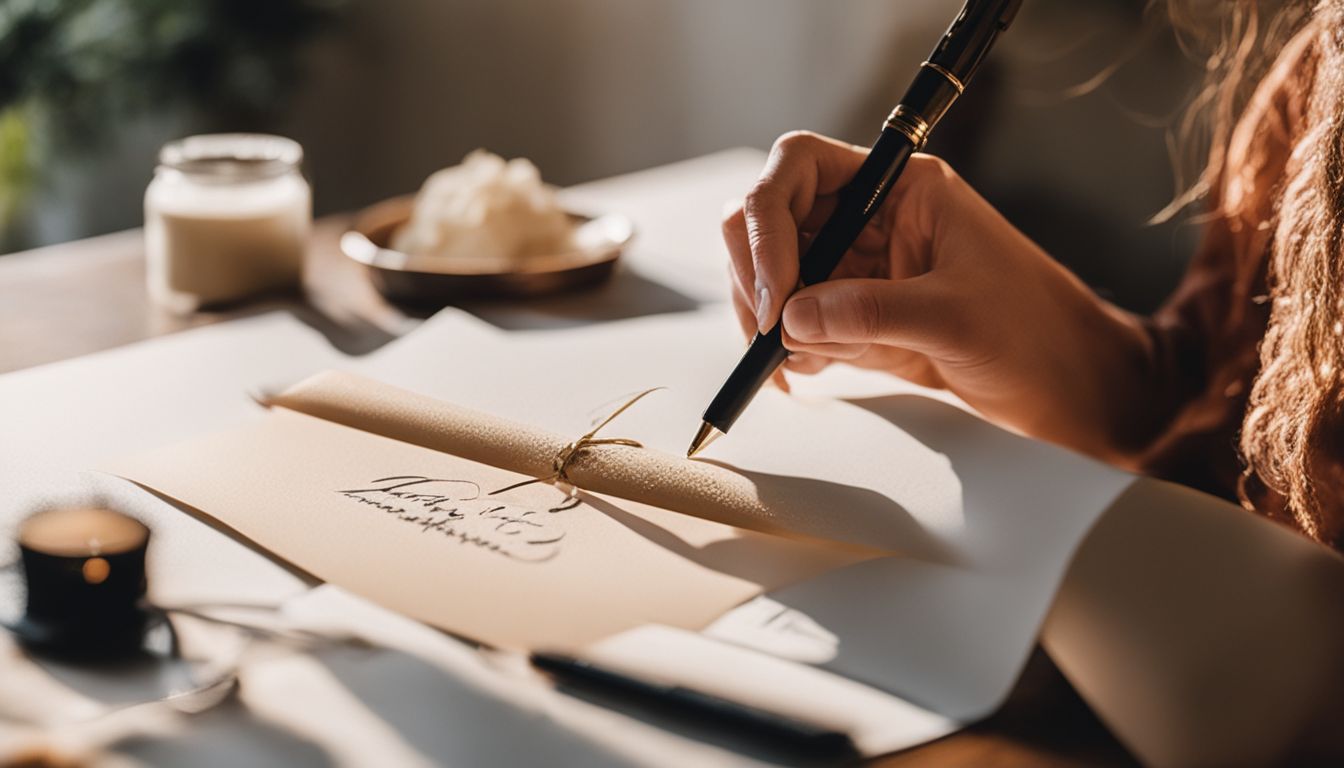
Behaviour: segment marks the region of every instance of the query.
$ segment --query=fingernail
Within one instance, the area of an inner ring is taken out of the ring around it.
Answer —
[[[803,297],[792,300],[785,306],[784,319],[785,328],[790,336],[799,341],[806,342],[816,341],[824,338],[824,334],[819,305],[816,299]]]
[[[762,334],[769,330],[771,324],[770,311],[770,292],[767,286],[762,283],[757,283],[756,288],[756,311],[758,322],[758,329]]]

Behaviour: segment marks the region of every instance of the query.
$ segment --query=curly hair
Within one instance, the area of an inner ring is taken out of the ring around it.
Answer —
[[[1282,496],[1295,524],[1312,539],[1323,540],[1337,538],[1322,511],[1344,505],[1344,311],[1344,63],[1344,0],[1165,0],[1167,14],[1185,51],[1205,63],[1205,84],[1192,101],[1173,143],[1179,195],[1156,219],[1166,219],[1211,194],[1230,170],[1225,167],[1233,134],[1254,91],[1290,38],[1309,27],[1313,71],[1302,73],[1302,83],[1310,83],[1301,133],[1277,190],[1267,280],[1271,303],[1268,327],[1259,348],[1260,368],[1253,385],[1238,441],[1245,468],[1239,493],[1244,507],[1255,509],[1251,490],[1262,486]],[[1212,48],[1200,47],[1212,39]]]
[[[1344,279],[1341,268],[1344,257],[1344,0],[1324,0],[1315,7],[1314,46],[1316,66],[1306,109],[1304,130],[1297,140],[1280,192],[1268,276],[1272,304],[1268,328],[1260,348],[1261,370],[1254,383],[1240,441],[1248,478],[1253,477],[1284,496],[1301,531],[1316,539],[1331,538],[1336,532],[1325,530],[1322,512],[1325,504],[1334,505],[1342,498],[1340,458],[1344,444]]]

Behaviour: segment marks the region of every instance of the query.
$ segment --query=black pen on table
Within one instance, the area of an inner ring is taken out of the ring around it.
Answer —
[[[814,237],[800,261],[800,284],[809,286],[827,279],[878,209],[901,174],[910,156],[924,146],[929,134],[961,93],[1000,33],[1008,27],[1022,0],[968,0],[885,122],[883,130],[853,179],[838,192],[836,208]],[[692,457],[715,439],[728,431],[769,376],[782,364],[789,354],[782,344],[782,319],[766,332],[758,334],[703,414],[703,422],[687,453]]]
[[[598,689],[643,700],[686,718],[710,721],[717,726],[761,737],[800,754],[843,756],[857,756],[853,741],[844,733],[686,687],[643,679],[565,654],[533,651],[528,660],[534,667],[553,676],[561,683]]]

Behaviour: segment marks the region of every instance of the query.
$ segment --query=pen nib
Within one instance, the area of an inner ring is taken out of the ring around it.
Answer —
[[[699,429],[687,452],[687,458],[692,458],[716,439],[724,434],[708,422],[704,422]]]

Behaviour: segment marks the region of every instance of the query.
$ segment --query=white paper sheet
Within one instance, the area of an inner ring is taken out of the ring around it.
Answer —
[[[289,315],[279,313],[182,333],[78,359],[0,376],[0,482],[7,490],[0,502],[0,530],[8,537],[21,519],[41,505],[99,497],[151,524],[150,567],[151,597],[165,604],[244,603],[293,606],[306,619],[342,631],[358,629],[389,648],[327,654],[312,663],[262,663],[247,671],[251,690],[244,701],[191,719],[187,728],[121,746],[119,752],[149,763],[233,764],[238,759],[275,764],[331,764],[396,740],[435,761],[461,759],[478,764],[507,764],[542,753],[566,765],[768,765],[780,759],[750,742],[729,745],[701,741],[698,734],[665,732],[656,721],[643,721],[551,691],[549,683],[531,672],[501,676],[464,644],[347,595],[333,601],[336,589],[321,587],[322,601],[310,602],[308,584],[265,556],[122,480],[82,469],[125,451],[141,451],[261,416],[248,391],[278,389],[318,370],[350,364],[318,334]],[[338,730],[314,717],[295,719],[293,705],[327,697],[367,708],[372,725],[367,731]],[[471,347],[506,336],[470,316],[453,312],[435,324],[445,336],[429,354],[436,359],[463,344]],[[0,676],[57,689],[63,684],[37,666],[16,656],[4,659]],[[78,719],[103,706],[74,694],[67,703],[54,701],[38,722]],[[17,578],[0,579],[0,618],[12,618],[22,609]],[[0,708],[36,717],[30,702],[5,699]],[[0,735],[30,733],[32,726],[6,724]],[[903,746],[946,733],[945,729],[897,744]],[[296,673],[315,664],[326,670],[318,675]],[[27,684],[4,690],[22,697]]]
[[[237,422],[257,412],[248,392],[282,383],[345,360],[319,334],[288,314],[273,313],[223,325],[203,328],[68,361],[0,376],[0,486],[7,490],[0,500],[0,533],[8,540],[20,519],[45,504],[102,498],[149,523],[154,532],[149,577],[162,601],[215,599],[276,601],[306,588],[302,581],[276,564],[121,480],[85,470],[101,460],[129,451],[143,450]]]
[[[873,378],[839,373],[808,386],[812,394],[791,398],[765,390],[728,436],[702,454],[749,472],[832,481],[850,493],[870,493],[895,501],[927,536],[951,554],[944,558],[886,558],[859,564],[773,593],[768,597],[834,638],[830,652],[793,640],[800,658],[885,690],[947,717],[968,722],[989,713],[1006,696],[1025,661],[1071,555],[1089,527],[1134,478],[1073,453],[998,430],[953,405],[916,395],[916,389],[885,379],[892,394],[839,402],[818,396],[826,390],[875,392]],[[362,372],[403,387],[564,433],[582,434],[605,405],[652,386],[667,387],[610,425],[607,432],[669,451],[684,450],[706,404],[740,354],[738,331],[725,306],[690,314],[650,318],[562,332],[537,331],[493,338],[457,336],[458,317],[447,312],[359,364]],[[778,652],[779,642],[760,626],[760,605],[748,605],[712,626],[710,636]]]
[[[313,592],[286,570],[191,517],[113,477],[80,471],[115,453],[151,448],[252,417],[255,407],[244,394],[256,388],[279,389],[314,372],[344,362],[319,335],[288,316],[272,315],[196,330],[71,361],[0,377],[0,479],[7,491],[0,503],[0,532],[9,532],[33,506],[97,493],[150,523],[156,531],[149,564],[154,596],[166,602],[229,600],[270,603],[297,593],[332,595],[329,586]],[[713,746],[550,691],[539,679],[525,683],[494,677],[473,652],[433,631],[352,598],[322,601],[337,627],[360,626],[395,646],[399,632],[417,637],[415,652],[440,666],[441,674],[406,676],[377,671],[422,669],[404,658],[375,656],[339,670],[337,677],[425,755],[477,764],[510,764],[541,753],[562,765],[753,765],[775,762],[767,755],[752,756],[751,744]],[[460,344],[474,349],[487,338],[508,336],[497,328],[563,327],[652,313],[683,313],[726,298],[726,270],[718,224],[722,202],[746,190],[765,158],[757,150],[738,150],[565,191],[567,203],[592,211],[626,213],[636,220],[637,236],[612,284],[597,292],[525,304],[474,307],[472,311],[497,327],[452,310],[435,323],[441,336],[424,349],[427,365],[441,365]],[[191,729],[170,742],[149,741],[136,746],[131,756],[149,762],[329,764],[344,757],[330,740],[299,740],[234,708],[193,719]],[[944,734],[946,728],[887,743],[893,749]],[[296,702],[323,692],[285,686],[281,695]],[[2,594],[0,612],[13,614],[18,595]],[[260,689],[246,704],[265,710]],[[544,708],[526,706],[536,695],[546,698]],[[455,375],[441,366],[435,376]]]

